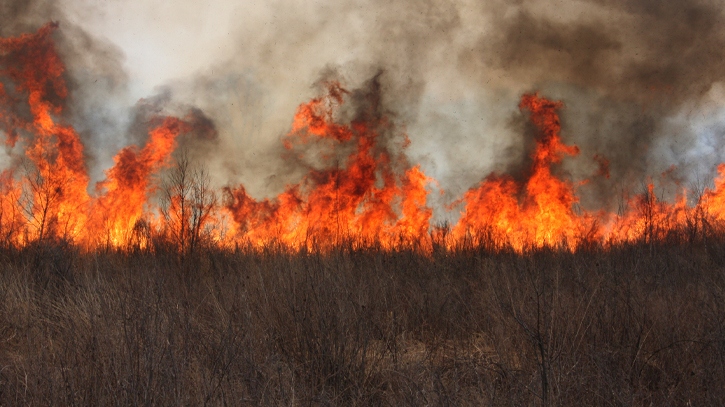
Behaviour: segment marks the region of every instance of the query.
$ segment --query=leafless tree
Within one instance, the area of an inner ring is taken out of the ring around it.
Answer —
[[[175,166],[168,174],[163,184],[160,209],[168,232],[174,243],[182,252],[191,254],[196,250],[204,238],[213,213],[218,204],[217,195],[210,185],[211,181],[207,170],[203,168],[192,165],[185,151],[180,156]]]
[[[21,199],[23,210],[29,226],[36,232],[37,241],[42,241],[57,233],[58,224],[57,213],[57,208],[62,198],[64,186],[69,181],[53,175],[49,169],[41,169],[29,160],[23,160],[22,165],[24,173],[23,193]]]

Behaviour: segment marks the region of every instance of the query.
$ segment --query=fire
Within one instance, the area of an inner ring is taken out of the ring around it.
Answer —
[[[715,179],[715,186],[713,190],[707,189],[703,195],[702,204],[706,211],[710,213],[716,219],[720,221],[725,221],[725,164],[720,164],[717,169],[718,175]]]
[[[97,186],[98,196],[92,197],[88,194],[89,179],[85,162],[83,144],[74,129],[62,122],[63,100],[68,96],[63,75],[65,68],[54,47],[51,35],[58,24],[47,24],[34,34],[0,40],[0,76],[13,86],[10,94],[0,81],[0,96],[3,130],[6,134],[8,144],[15,145],[23,134],[24,153],[22,169],[23,175],[18,182],[11,171],[4,173],[2,179],[4,193],[2,228],[15,238],[10,239],[14,244],[51,239],[64,239],[88,245],[106,244],[119,245],[127,241],[137,221],[145,215],[143,207],[148,204],[151,189],[150,176],[165,164],[169,164],[169,158],[175,148],[174,139],[181,132],[186,131],[185,123],[175,118],[165,118],[151,131],[146,146],[140,151],[134,146],[125,147],[115,158],[116,165],[105,173],[109,177]],[[28,118],[21,114],[23,105],[27,105],[31,114]]]
[[[50,34],[57,28],[57,24],[48,24],[32,35],[23,35],[17,38],[0,39],[0,49],[2,68],[0,75],[9,79],[14,86],[13,93],[9,94],[4,86],[0,90],[0,98],[3,102],[3,116],[8,144],[15,144],[19,132],[26,132],[33,135],[27,140],[25,169],[27,173],[22,187],[29,196],[24,209],[29,222],[25,238],[29,240],[42,240],[50,236],[71,239],[77,238],[87,218],[89,197],[85,189],[89,181],[83,157],[83,144],[73,128],[55,119],[62,111],[62,103],[68,94],[62,75],[65,69],[55,50]],[[26,95],[31,117],[24,117],[8,109],[19,95]]]
[[[91,230],[103,231],[101,236],[89,236],[103,239],[102,243],[118,246],[130,240],[137,224],[142,219],[148,219],[149,213],[144,211],[155,189],[150,177],[160,169],[170,164],[170,157],[175,148],[175,139],[178,134],[189,129],[188,125],[177,118],[168,117],[161,120],[157,127],[151,130],[147,143],[141,151],[135,146],[130,146],[123,149],[114,158],[115,165],[106,172],[107,179],[96,186],[101,195],[93,202],[94,212],[99,214]]]
[[[574,214],[573,205],[578,202],[573,183],[557,178],[552,172],[552,166],[561,162],[564,155],[579,155],[579,147],[564,145],[559,135],[560,124],[557,112],[563,105],[559,102],[554,102],[540,97],[536,94],[525,94],[518,108],[530,111],[530,119],[537,128],[536,147],[531,154],[533,162],[530,169],[530,175],[523,185],[519,185],[511,177],[492,174],[476,188],[469,190],[458,203],[465,203],[465,209],[459,222],[452,231],[456,239],[472,238],[477,242],[483,240],[496,247],[510,246],[518,250],[529,247],[562,246],[576,247],[584,235],[585,228],[590,227],[590,216]]]
[[[322,95],[298,107],[289,132],[282,140],[288,155],[316,163],[297,183],[291,183],[276,197],[259,200],[252,198],[243,185],[225,187],[220,195],[211,189],[207,175],[173,159],[179,135],[201,131],[194,118],[156,117],[148,122],[148,139],[143,147],[127,146],[114,156],[114,165],[105,171],[106,179],[91,188],[81,138],[64,120],[64,102],[68,95],[64,79],[65,67],[55,49],[52,34],[59,27],[51,22],[34,33],[0,40],[0,130],[5,134],[12,165],[0,174],[0,244],[9,247],[63,239],[86,248],[145,246],[155,237],[175,244],[183,250],[193,250],[205,236],[210,244],[224,246],[234,242],[259,247],[272,243],[295,249],[306,248],[324,249],[342,245],[373,245],[387,249],[405,246],[427,251],[440,246],[452,249],[472,245],[493,250],[512,249],[520,252],[545,246],[577,251],[581,246],[664,241],[687,231],[691,235],[725,222],[725,164],[720,165],[713,189],[705,189],[693,205],[688,205],[688,191],[683,189],[673,204],[660,200],[651,181],[643,193],[627,198],[622,213],[588,212],[578,208],[577,190],[588,181],[573,182],[557,175],[557,168],[565,157],[578,157],[580,148],[562,142],[558,112],[564,104],[532,94],[523,95],[519,106],[537,130],[529,169],[521,182],[506,174],[491,173],[448,208],[460,210],[460,220],[449,228],[432,225],[433,213],[427,198],[435,182],[407,159],[404,151],[410,143],[407,134],[381,113],[375,95],[359,105],[353,120],[342,120],[352,95],[338,82],[328,82]],[[608,178],[610,162],[600,153],[593,157],[599,168],[593,175]],[[171,171],[174,185],[160,185],[160,172]],[[232,220],[222,229],[222,219]]]
[[[287,149],[313,142],[330,143],[334,146],[350,142],[355,147],[342,166],[312,171],[298,184],[290,185],[275,199],[258,202],[249,196],[243,186],[226,189],[229,203],[227,207],[245,240],[256,245],[276,241],[292,247],[310,246],[325,247],[351,241],[376,243],[388,248],[398,241],[419,242],[426,238],[432,211],[426,207],[426,184],[430,181],[418,167],[407,168],[400,177],[395,167],[408,167],[403,155],[394,156],[379,143],[380,131],[395,132],[386,118],[379,121],[372,119],[356,120],[349,124],[334,123],[337,111],[341,107],[346,91],[337,83],[328,83],[326,95],[299,107],[294,119],[292,129],[284,141]],[[408,143],[407,136],[402,135],[404,146]]]

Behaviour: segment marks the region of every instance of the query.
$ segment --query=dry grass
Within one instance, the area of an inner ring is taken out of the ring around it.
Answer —
[[[83,253],[74,248],[57,245],[0,252],[0,405],[232,405],[339,406],[386,405],[597,406],[720,405],[725,398],[725,245],[701,242],[696,244],[636,244],[605,250],[594,248],[576,253],[542,249],[522,256],[510,253],[493,254],[473,248],[451,252],[439,249],[430,257],[412,250],[340,249],[327,253],[292,253],[271,248],[257,252],[211,250],[182,258],[171,251]]]

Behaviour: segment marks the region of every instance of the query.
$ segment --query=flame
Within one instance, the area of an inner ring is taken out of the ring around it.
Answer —
[[[536,129],[535,146],[530,154],[531,164],[522,181],[505,174],[492,173],[448,207],[460,210],[460,220],[449,228],[431,225],[434,213],[426,200],[436,182],[408,160],[404,152],[410,143],[407,134],[381,113],[375,97],[359,105],[353,120],[343,120],[347,102],[354,97],[338,82],[328,82],[322,95],[298,107],[287,135],[281,139],[289,157],[316,164],[298,182],[288,184],[278,196],[256,201],[242,185],[224,187],[222,206],[202,173],[192,172],[187,184],[166,187],[166,205],[159,202],[159,173],[182,168],[172,157],[180,134],[210,131],[195,118],[156,117],[149,122],[148,140],[142,147],[126,146],[114,158],[114,165],[104,172],[106,177],[89,193],[89,180],[81,138],[63,119],[65,99],[69,96],[64,80],[65,66],[56,52],[52,36],[58,25],[49,22],[35,33],[0,39],[0,126],[14,165],[0,173],[0,245],[7,247],[60,239],[91,249],[102,247],[147,246],[154,235],[189,251],[198,244],[202,234],[214,245],[246,244],[258,248],[274,242],[293,249],[324,249],[342,245],[375,245],[389,250],[404,246],[430,251],[442,247],[454,249],[472,245],[493,250],[511,249],[520,252],[545,246],[573,250],[592,244],[607,246],[633,242],[662,242],[725,224],[725,164],[720,164],[713,188],[704,189],[693,205],[687,205],[692,193],[683,188],[672,204],[657,197],[655,185],[651,180],[641,194],[625,197],[620,213],[588,212],[578,208],[577,190],[589,180],[576,183],[558,175],[558,166],[565,157],[578,157],[579,148],[562,142],[558,112],[564,104],[532,94],[523,94],[519,107]],[[599,169],[592,176],[609,178],[610,161],[598,153],[593,158]]]
[[[97,184],[97,191],[104,191],[94,202],[94,213],[98,213],[97,224],[90,229],[103,231],[102,236],[90,236],[105,238],[102,243],[114,246],[123,245],[131,239],[137,225],[140,220],[149,218],[150,214],[147,207],[155,188],[151,176],[162,168],[170,164],[170,157],[176,146],[175,141],[178,134],[188,130],[188,125],[177,118],[167,117],[162,119],[158,126],[151,130],[146,145],[140,150],[135,145],[122,149],[114,158],[115,165],[106,172],[107,179]]]
[[[457,204],[462,203],[466,206],[459,222],[452,231],[454,238],[459,239],[472,238],[478,244],[482,239],[497,248],[510,247],[519,250],[529,247],[556,246],[562,245],[576,247],[583,236],[582,231],[589,223],[589,216],[574,214],[573,205],[578,202],[574,185],[569,181],[561,180],[552,173],[552,167],[561,162],[564,155],[575,156],[579,154],[579,147],[564,145],[558,133],[561,128],[557,110],[563,107],[563,103],[551,101],[534,94],[525,94],[518,108],[530,111],[529,118],[537,128],[536,147],[531,154],[532,162],[528,179],[522,184],[516,183],[511,177],[492,174],[477,187],[469,190]]]
[[[257,202],[247,194],[243,186],[226,190],[228,201],[227,207],[238,226],[238,230],[251,244],[258,245],[276,241],[292,247],[310,246],[325,247],[351,241],[378,243],[385,247],[391,247],[398,241],[419,242],[426,238],[432,210],[426,207],[427,184],[429,180],[418,167],[407,168],[402,176],[397,175],[396,166],[408,166],[402,155],[394,156],[379,143],[380,131],[395,132],[388,120],[356,120],[349,124],[334,123],[335,117],[347,92],[336,81],[327,85],[327,95],[300,106],[296,112],[291,131],[284,140],[287,149],[313,142],[332,143],[333,147],[350,142],[355,147],[343,164],[322,170],[312,170],[297,184],[287,186],[286,190],[274,199]],[[403,135],[403,148],[408,144],[407,136]]]
[[[2,104],[2,124],[9,144],[14,146],[20,133],[26,135],[24,154],[24,175],[18,183],[10,173],[3,173],[2,184],[6,198],[2,203],[3,214],[12,213],[12,222],[18,222],[18,213],[22,213],[26,221],[22,241],[32,241],[59,238],[87,244],[105,244],[119,245],[128,239],[136,223],[144,214],[143,209],[148,203],[150,188],[150,175],[167,163],[175,147],[174,138],[187,129],[181,120],[174,118],[163,118],[159,126],[151,131],[146,145],[140,152],[136,146],[125,147],[114,159],[116,165],[105,173],[109,177],[98,185],[99,195],[92,199],[88,193],[89,177],[86,169],[83,144],[73,127],[62,123],[63,101],[68,95],[63,76],[65,68],[56,51],[50,34],[59,26],[50,22],[34,34],[25,34],[16,38],[0,39],[0,77],[7,78],[14,87],[14,94],[9,94],[4,86],[0,87],[0,100]],[[16,113],[12,106],[25,104],[29,107],[30,118]],[[16,231],[16,224],[3,224],[3,230]],[[10,202],[18,206],[10,212]]]
[[[72,127],[58,122],[56,118],[62,111],[62,103],[68,94],[62,75],[66,69],[57,54],[49,35],[59,26],[51,23],[45,25],[35,34],[0,40],[0,51],[2,67],[0,75],[13,81],[15,95],[26,95],[31,115],[30,120],[6,108],[17,98],[8,94],[4,86],[0,93],[4,107],[2,114],[6,126],[7,142],[13,146],[17,140],[18,131],[25,131],[32,134],[25,151],[27,176],[22,186],[29,196],[26,208],[29,227],[26,238],[42,240],[48,237],[71,239],[78,237],[87,218],[89,197],[85,189],[89,181],[83,155],[83,146],[78,135]]]

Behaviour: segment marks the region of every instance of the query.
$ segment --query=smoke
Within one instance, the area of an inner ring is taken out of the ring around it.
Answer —
[[[486,72],[491,68],[505,72],[510,81],[523,84],[526,89],[540,89],[546,96],[565,101],[563,134],[566,141],[581,146],[582,157],[565,167],[584,177],[590,166],[580,164],[598,153],[611,161],[611,181],[599,179],[583,190],[595,194],[593,201],[599,202],[623,186],[643,182],[648,175],[655,177],[673,164],[677,166],[680,180],[713,175],[716,166],[722,159],[721,141],[722,132],[700,132],[694,128],[701,119],[690,113],[703,113],[701,104],[714,86],[719,86],[724,77],[725,36],[722,6],[716,2],[696,1],[593,1],[556,6],[555,12],[538,2],[525,2],[508,8],[503,18],[497,20],[488,34],[481,37],[476,48],[464,52],[462,65],[471,72]],[[718,143],[705,162],[693,151]]]
[[[26,32],[32,32],[38,29],[39,26],[60,15],[61,15],[56,3],[42,0],[5,0],[0,6],[0,36],[5,37],[14,36]]]
[[[319,82],[335,78],[351,90],[351,113],[361,102],[355,95],[367,94],[371,82],[377,86],[375,111],[387,114],[410,137],[409,162],[421,164],[426,174],[438,180],[445,194],[437,206],[451,201],[493,171],[524,173],[528,159],[532,130],[517,106],[521,93],[539,91],[542,96],[562,101],[563,142],[580,146],[581,155],[565,160],[559,171],[575,180],[592,179],[580,188],[584,206],[611,208],[622,188],[636,188],[650,176],[665,186],[670,184],[660,175],[674,164],[678,169],[667,178],[685,184],[711,178],[723,156],[725,49],[724,18],[721,5],[714,1],[600,0],[566,2],[534,1],[419,0],[347,2],[300,2],[289,0],[257,3],[131,0],[99,3],[86,0],[8,1],[0,6],[0,34],[7,36],[32,31],[50,19],[62,23],[57,38],[67,66],[72,95],[69,119],[82,135],[92,161],[94,179],[100,178],[112,155],[127,142],[142,143],[138,111],[154,104],[158,111],[183,116],[193,110],[214,132],[213,142],[197,136],[189,146],[212,172],[217,185],[243,183],[254,197],[271,196],[304,174],[283,158],[280,139],[288,132],[296,107],[319,94]],[[610,179],[599,175],[601,156],[609,160]]]

